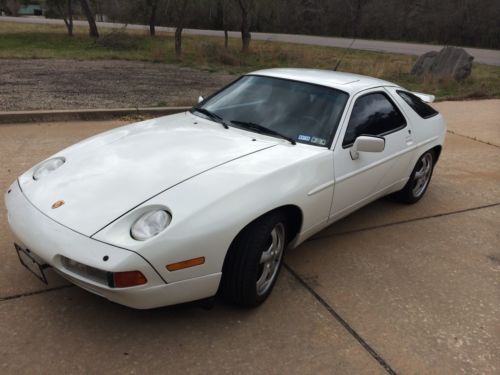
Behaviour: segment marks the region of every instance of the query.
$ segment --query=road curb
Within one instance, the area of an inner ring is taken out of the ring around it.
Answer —
[[[0,124],[24,123],[41,122],[72,121],[105,120],[114,119],[131,115],[156,117],[178,113],[190,109],[190,107],[159,107],[149,108],[124,108],[102,109],[59,110],[22,111],[0,112]]]

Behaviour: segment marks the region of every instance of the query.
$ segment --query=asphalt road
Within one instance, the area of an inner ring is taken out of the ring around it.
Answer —
[[[434,50],[438,51],[444,46],[440,45],[433,45],[413,43],[372,40],[358,39],[353,43],[352,48],[362,50],[385,52],[413,55],[420,55],[426,52]],[[252,32],[252,38],[258,40],[262,40],[274,42],[282,42],[325,46],[346,48],[351,45],[352,39],[303,35],[262,33]],[[475,62],[493,65],[500,66],[500,50],[494,50],[465,47],[466,51],[475,57]],[[64,25],[62,20],[39,18],[29,18],[7,17],[0,17],[0,21],[41,24],[57,24]],[[188,29],[184,29],[183,33],[194,35],[201,35],[223,37],[223,32],[214,30]],[[125,25],[115,23],[99,22],[97,27],[116,28],[121,28]],[[149,30],[149,26],[128,24],[127,28],[135,30]],[[175,30],[170,27],[157,27],[157,31],[162,32],[172,32]],[[230,32],[229,36],[235,38],[240,38],[240,32]],[[75,25],[84,26],[88,24],[84,21],[75,21]]]
[[[500,367],[500,218],[500,100],[444,103],[436,104],[448,121],[450,133],[427,194],[417,205],[406,206],[387,199],[377,201],[323,231],[296,249],[289,251],[285,259],[286,265],[269,300],[258,309],[246,311],[218,302],[212,310],[205,310],[193,304],[146,311],[136,311],[112,303],[68,284],[51,272],[49,287],[45,287],[20,265],[12,246],[13,239],[7,227],[5,208],[0,202],[0,365],[1,373],[211,373],[302,374],[306,373],[367,374],[401,373],[424,374],[497,374]],[[36,162],[81,139],[124,123],[119,121],[0,125],[0,190],[4,191],[17,176]]]

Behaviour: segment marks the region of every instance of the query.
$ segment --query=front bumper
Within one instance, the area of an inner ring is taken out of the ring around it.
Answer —
[[[21,246],[28,249],[69,281],[93,293],[106,298],[114,302],[134,308],[145,309],[181,303],[209,297],[216,293],[220,280],[220,274],[209,275],[167,284],[148,261],[135,252],[113,246],[90,238],[72,230],[56,222],[45,215],[30,203],[21,190],[16,180],[11,186],[5,196],[8,222],[16,238],[16,242]],[[63,256],[89,266],[109,272],[139,271],[147,278],[147,284],[126,288],[113,288],[83,277],[65,268],[62,262]]]

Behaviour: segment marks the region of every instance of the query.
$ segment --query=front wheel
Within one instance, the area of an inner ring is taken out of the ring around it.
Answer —
[[[396,197],[402,202],[410,204],[415,203],[421,199],[425,193],[430,182],[433,172],[435,160],[435,155],[433,151],[428,151],[419,158],[413,171],[412,172],[408,181],[404,188],[400,191],[396,193]]]
[[[244,229],[236,238],[230,248],[224,263],[221,288],[224,296],[235,304],[246,307],[255,307],[261,304],[270,295],[279,273],[286,244],[287,233],[286,216],[279,212],[275,212],[267,215],[257,220]]]

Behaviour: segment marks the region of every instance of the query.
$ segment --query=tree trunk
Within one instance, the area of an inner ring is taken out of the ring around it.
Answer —
[[[73,19],[72,4],[72,0],[67,0],[65,9],[63,8],[61,3],[57,2],[55,2],[55,6],[59,15],[61,16],[64,22],[68,32],[68,36],[73,36]]]
[[[216,26],[217,28],[221,27],[224,33],[224,45],[227,50],[228,46],[228,37],[227,12],[227,8],[228,6],[227,1],[229,0],[218,0],[217,5],[217,21]]]
[[[240,4],[241,14],[241,33],[242,51],[247,53],[250,48],[250,41],[252,38],[252,34],[250,34],[250,7],[249,0],[239,0],[238,3]]]
[[[225,1],[223,0],[222,1],[221,5],[222,15],[222,24],[224,32],[224,44],[226,50],[228,47],[228,33],[227,16],[226,11],[227,5]]]
[[[251,38],[249,19],[245,17],[242,21],[241,29],[242,39],[242,50],[243,52],[247,52],[249,50]]]
[[[86,17],[89,24],[89,35],[92,37],[97,38],[100,36],[99,35],[97,27],[94,16],[90,7],[89,1],[87,0],[80,0],[81,5],[82,9],[83,12]]]
[[[249,50],[251,38],[250,27],[250,18],[249,11],[250,5],[243,0],[239,0],[239,4],[240,6],[242,19],[241,20],[241,25],[242,47],[242,52],[246,52]]]
[[[68,34],[69,36],[73,36],[73,15],[72,0],[67,0],[67,22],[65,18],[65,22],[68,30]]]
[[[177,0],[174,4],[175,20],[176,24],[175,37],[175,52],[177,57],[180,58],[182,53],[182,33],[184,25],[184,22],[187,10],[188,0]]]
[[[182,54],[182,30],[183,30],[182,26],[178,26],[175,31],[175,52],[177,57],[180,58]]]
[[[149,20],[150,36],[155,36],[156,15],[158,2],[157,0],[152,0],[151,3],[150,16]]]

